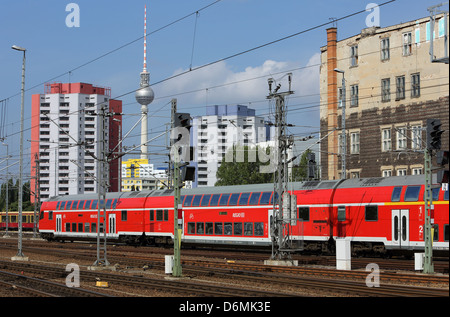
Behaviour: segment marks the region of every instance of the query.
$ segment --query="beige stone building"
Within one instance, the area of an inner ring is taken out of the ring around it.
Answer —
[[[423,173],[426,118],[440,118],[445,132],[442,141],[443,149],[448,150],[449,110],[449,69],[446,63],[432,63],[430,57],[430,40],[433,35],[434,55],[439,58],[444,56],[445,26],[448,30],[442,14],[437,16],[434,31],[430,30],[430,16],[421,19],[383,28],[368,28],[349,38],[337,41],[337,28],[327,29],[327,45],[321,48],[320,92],[321,98],[320,118],[321,122],[321,137],[331,133],[321,144],[321,153],[322,179],[341,179],[342,161],[341,135],[342,131],[342,78],[345,77],[346,177],[380,177],[419,174]],[[340,69],[343,73],[336,72],[335,68]]]

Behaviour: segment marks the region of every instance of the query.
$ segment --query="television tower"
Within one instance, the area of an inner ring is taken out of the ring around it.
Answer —
[[[141,159],[148,159],[148,147],[147,143],[148,137],[148,106],[154,99],[154,92],[150,85],[150,75],[147,69],[147,55],[146,57],[147,49],[146,37],[147,31],[146,27],[147,23],[146,7],[145,5],[144,24],[144,57],[143,70],[140,74],[140,88],[136,91],[135,96],[138,103],[141,104],[141,112],[142,116],[141,125]]]

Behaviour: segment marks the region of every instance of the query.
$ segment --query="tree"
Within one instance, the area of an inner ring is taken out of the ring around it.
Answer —
[[[20,181],[16,180],[15,185],[13,179],[8,179],[8,201],[9,209],[14,211],[18,210],[18,194],[19,182]],[[22,211],[30,211],[34,208],[30,201],[30,182],[26,182],[28,183],[24,183],[23,189],[22,200],[23,198],[22,205]],[[4,211],[6,207],[6,182],[1,185],[0,194],[0,210]]]
[[[238,185],[251,184],[269,183],[273,181],[273,173],[260,173],[260,166],[266,165],[269,163],[262,163],[259,158],[258,151],[258,147],[254,148],[250,148],[249,146],[234,146],[230,149],[229,149],[227,154],[223,159],[221,165],[218,170],[216,175],[218,180],[215,185],[216,186]],[[249,151],[256,151],[255,155],[251,155],[249,160]],[[266,148],[266,152],[267,154],[270,148]]]

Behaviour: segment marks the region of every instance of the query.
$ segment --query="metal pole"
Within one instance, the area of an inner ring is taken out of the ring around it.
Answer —
[[[174,156],[174,160],[173,164],[174,168],[173,174],[174,196],[174,261],[172,273],[173,277],[181,277],[182,275],[181,257],[180,253],[181,241],[181,231],[180,227],[178,223],[178,210],[181,208],[180,203],[181,199],[180,195],[180,159],[178,153],[178,149],[173,149]],[[175,117],[177,110],[177,99],[172,99],[171,118],[171,128],[174,129],[175,127]],[[170,137],[171,150],[174,142],[172,138]]]
[[[432,228],[430,211],[432,204],[432,191],[431,187],[432,181],[431,158],[431,150],[425,149],[424,153],[425,159],[425,191],[424,195],[425,207],[425,216],[424,233],[425,253],[423,273],[430,274],[434,273],[434,266],[432,258],[433,258],[432,241],[431,228]]]
[[[3,145],[5,145],[7,149],[7,153],[6,162],[7,166],[6,167],[6,180],[7,178],[6,187],[6,228],[4,236],[2,236],[6,238],[9,237],[8,232],[9,220],[9,216],[8,212],[9,208],[9,149],[8,144],[3,143]]]
[[[23,52],[22,76],[21,95],[21,120],[20,143],[19,166],[19,177],[18,210],[18,251],[16,256],[11,259],[15,260],[29,260],[24,255],[22,251],[22,221],[23,199],[23,146],[24,124],[24,104],[25,82],[25,68],[26,58],[25,49],[14,46],[12,48]]]

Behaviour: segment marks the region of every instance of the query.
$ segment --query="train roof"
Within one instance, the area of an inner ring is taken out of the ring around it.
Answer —
[[[336,180],[316,181],[316,180],[301,182],[297,182],[290,184],[288,190],[314,190],[340,188],[374,187],[420,185],[424,183],[424,175],[417,175],[413,176],[408,176],[383,177],[371,178],[357,178],[342,180]],[[188,189],[181,189],[181,195],[212,194],[250,192],[256,192],[273,191],[274,185],[270,183],[268,184],[261,184],[241,185],[229,186],[207,187]],[[127,192],[121,192],[107,193],[106,198],[111,199],[123,198],[169,196],[173,195],[173,189],[165,189],[163,190],[137,191]],[[92,200],[98,199],[98,194],[81,194],[79,195],[63,195],[51,197],[47,201]]]

